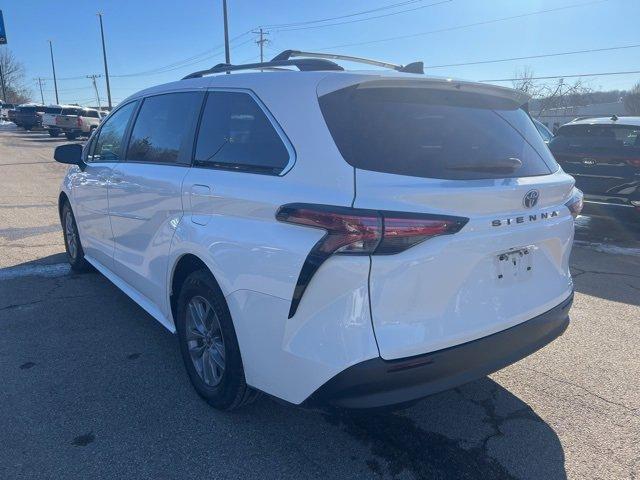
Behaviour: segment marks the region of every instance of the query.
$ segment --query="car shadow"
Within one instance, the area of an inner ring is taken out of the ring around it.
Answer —
[[[566,479],[564,451],[555,431],[525,402],[488,377],[425,399],[402,411],[309,410],[277,402],[266,396],[234,413],[215,411],[194,392],[185,373],[176,339],[102,275],[49,272],[56,277],[27,276],[3,281],[0,297],[0,378],[4,379],[5,400],[0,403],[0,417],[6,420],[0,439],[14,455],[1,464],[22,464],[26,475],[53,471],[60,462],[53,459],[64,458],[64,469],[95,477],[138,477],[142,470],[150,478],[212,477],[223,464],[228,478],[407,478]],[[38,261],[47,265],[62,258],[54,255]],[[69,455],[70,449],[84,449],[86,454]]]

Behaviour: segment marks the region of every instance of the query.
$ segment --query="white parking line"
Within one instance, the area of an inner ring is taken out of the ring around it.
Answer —
[[[17,278],[32,276],[47,277],[57,277],[66,275],[70,273],[70,266],[66,263],[57,263],[59,264],[39,265],[27,265],[4,268],[0,269],[0,281],[5,280],[9,280]]]

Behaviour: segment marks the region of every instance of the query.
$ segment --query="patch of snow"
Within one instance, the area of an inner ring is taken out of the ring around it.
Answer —
[[[628,247],[615,245],[611,244],[607,244],[596,242],[590,242],[577,240],[573,243],[578,246],[592,249],[601,253],[606,253],[610,254],[619,255],[640,256],[640,248]]]

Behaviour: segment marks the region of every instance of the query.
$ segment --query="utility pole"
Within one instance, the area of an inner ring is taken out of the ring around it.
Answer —
[[[102,43],[103,56],[106,84],[108,100],[108,106],[111,111],[112,108],[112,100],[111,95],[108,69],[106,51],[104,35],[103,26],[103,21],[102,19],[103,13],[99,12],[97,14],[99,18],[100,27]]]
[[[49,40],[50,49],[50,53],[52,66],[54,85],[55,94],[56,100],[56,104],[60,105],[58,94],[57,83],[55,67],[53,52],[52,47],[52,42],[53,41]]]
[[[230,52],[229,45],[228,28],[227,5],[227,1],[223,0],[223,9],[224,31],[225,57],[225,63],[230,64]]]
[[[259,35],[259,39],[255,43],[259,45],[260,51],[260,62],[263,63],[264,61],[264,45],[269,41],[264,37],[269,34],[267,33],[269,32],[264,32],[262,27],[257,31],[252,32],[255,33]]]
[[[98,90],[97,86],[96,79],[101,77],[102,76],[98,74],[94,74],[92,75],[87,75],[87,78],[91,79],[93,84],[93,85],[96,95],[98,105],[98,109],[101,110],[101,104]]]
[[[41,101],[43,105],[45,104],[44,99],[42,85],[42,80],[44,80],[40,77],[36,78],[36,79],[38,82],[41,95]]]

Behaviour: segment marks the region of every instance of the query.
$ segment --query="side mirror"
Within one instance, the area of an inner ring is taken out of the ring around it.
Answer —
[[[84,164],[82,157],[82,152],[83,148],[81,144],[67,144],[56,147],[54,154],[54,158],[57,162],[65,164],[71,164],[80,166]]]

